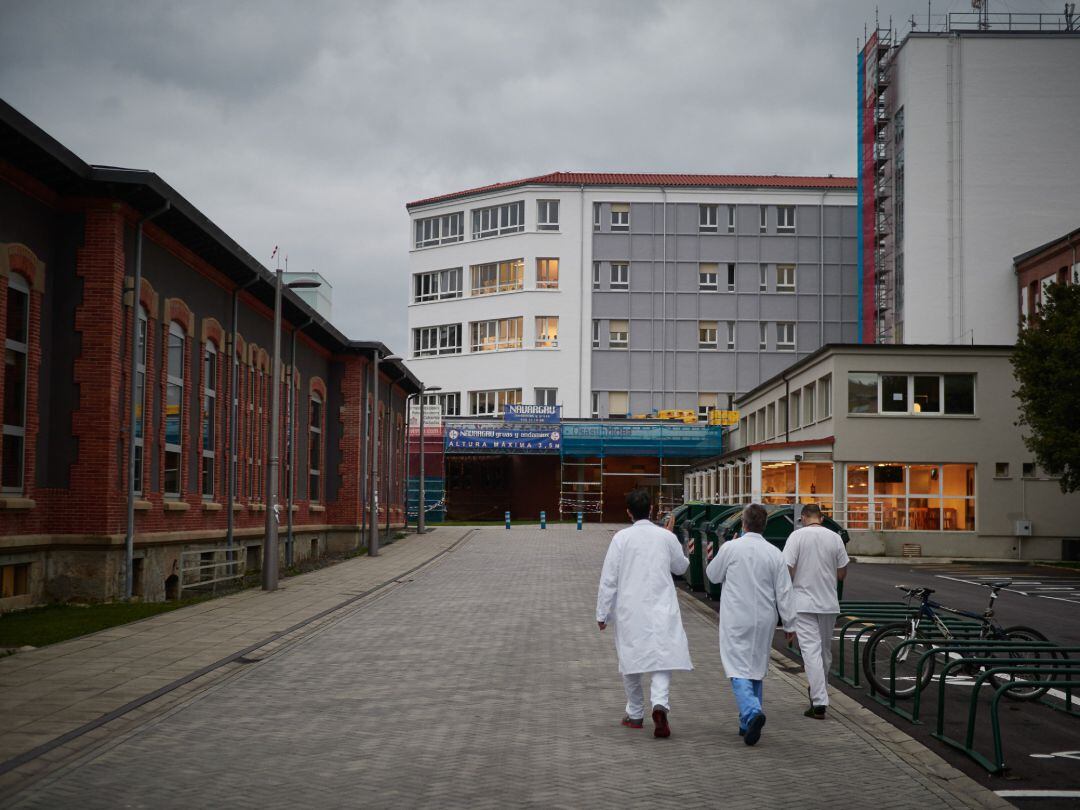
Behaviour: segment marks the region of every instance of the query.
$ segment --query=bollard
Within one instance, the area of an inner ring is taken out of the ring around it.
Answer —
[[[578,531],[582,530],[583,519],[583,515],[581,512],[577,512],[577,518],[576,527]]]
[[[546,529],[546,511],[541,510],[540,515],[540,529]]]
[[[505,511],[505,528],[510,531],[511,525],[511,514],[509,510]]]

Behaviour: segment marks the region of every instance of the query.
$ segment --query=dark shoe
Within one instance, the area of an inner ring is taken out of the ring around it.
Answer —
[[[766,717],[762,712],[753,717],[749,723],[744,739],[745,744],[749,746],[755,745],[759,740],[761,735],[761,731],[766,721]]]
[[[627,715],[625,715],[621,722],[622,725],[631,728],[639,729],[643,727],[643,718],[632,718]]]
[[[804,716],[819,719],[824,719],[826,715],[826,706],[813,706],[804,712]]]
[[[738,734],[739,732],[739,736],[744,737],[745,737],[746,733],[746,729],[740,728]]]
[[[667,717],[668,710],[658,705],[653,708],[652,717],[654,724],[654,737],[661,738],[666,738],[670,736],[670,728]]]

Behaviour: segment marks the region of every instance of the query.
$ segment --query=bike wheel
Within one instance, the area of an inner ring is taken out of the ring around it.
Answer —
[[[1032,628],[1024,626],[1014,626],[1005,629],[1005,638],[1010,641],[1044,642],[1048,640],[1043,634]],[[1028,673],[1015,675],[1007,674],[994,675],[989,678],[995,689],[1014,680],[1033,681],[1049,681],[1054,678],[1051,674]],[[998,654],[1003,660],[1003,664],[1008,658],[1021,659],[1047,659],[1047,665],[1052,666],[1054,658],[1065,658],[1064,654],[1047,649],[1046,650]],[[1034,686],[1018,689],[1011,689],[1005,693],[1005,697],[1017,701],[1030,701],[1045,695],[1050,686]]]
[[[871,635],[863,651],[863,671],[872,690],[886,696],[890,693],[890,670],[892,653],[903,643],[912,639],[911,625],[902,622],[882,626]],[[935,662],[932,656],[927,660],[918,683],[916,683],[917,664],[922,655],[932,649],[934,645],[928,638],[906,646],[897,658],[895,673],[896,683],[895,694],[897,698],[909,698],[929,684],[933,677]]]

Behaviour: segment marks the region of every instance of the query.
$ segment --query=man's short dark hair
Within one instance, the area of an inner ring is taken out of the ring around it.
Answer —
[[[764,531],[768,514],[766,510],[762,505],[756,503],[752,503],[743,509],[742,522],[744,532],[749,532],[760,533]]]
[[[809,517],[821,521],[823,517],[822,511],[819,505],[811,503],[803,505],[802,508],[801,513],[803,517]]]
[[[651,498],[647,490],[640,488],[629,491],[626,497],[626,502],[627,508],[636,521],[649,518],[652,505]]]

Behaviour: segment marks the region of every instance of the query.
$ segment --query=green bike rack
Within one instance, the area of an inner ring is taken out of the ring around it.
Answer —
[[[999,708],[1000,700],[1008,690],[1043,683],[1038,681],[1011,681],[997,688],[991,703],[991,722],[994,745],[994,765],[996,769],[991,773],[1001,773],[1006,769],[1003,755],[999,716]],[[1053,681],[1054,685],[1066,687],[1066,693],[1068,697],[1067,705],[1071,707],[1072,690],[1080,686],[1080,678],[1071,678],[1064,681]],[[1070,674],[1076,673],[1077,669],[1071,669]]]

